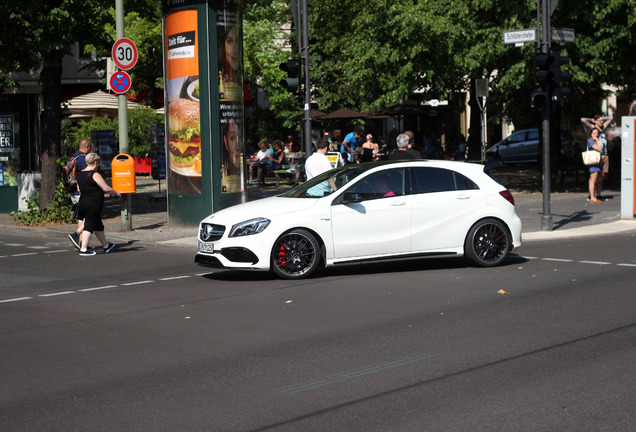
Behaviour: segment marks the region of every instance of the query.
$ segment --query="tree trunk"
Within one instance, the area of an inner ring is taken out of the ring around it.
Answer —
[[[467,145],[468,143],[468,160],[480,160],[481,158],[482,135],[481,112],[476,94],[476,83],[475,79],[471,79],[471,83],[469,103],[470,111],[470,126],[468,132]]]
[[[59,53],[59,56],[52,56],[45,59],[40,78],[42,85],[43,110],[41,115],[42,137],[41,155],[42,165],[42,176],[40,198],[40,207],[44,208],[54,199],[55,189],[60,178],[57,160],[60,154],[61,142],[61,121],[62,117],[61,102],[61,89],[62,61],[63,53]]]

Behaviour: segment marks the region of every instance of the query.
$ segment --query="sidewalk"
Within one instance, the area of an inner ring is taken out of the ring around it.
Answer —
[[[619,220],[620,208],[620,191],[608,190],[603,193],[608,199],[604,204],[591,204],[586,201],[586,193],[580,190],[552,193],[550,197],[553,231],[542,231],[543,197],[542,193],[518,187],[513,179],[507,179],[508,174],[503,174],[498,179],[512,191],[516,205],[516,211],[523,223],[523,240],[527,241],[579,237],[609,234],[636,230],[636,219],[628,220]],[[107,197],[104,212],[105,233],[108,239],[117,242],[138,242],[158,246],[172,246],[196,249],[197,241],[197,228],[170,227],[167,219],[166,184],[145,176],[137,176],[137,191],[132,198],[133,231],[122,231],[120,201]],[[19,232],[37,236],[52,232],[69,234],[75,231],[75,224],[50,225],[43,227],[18,227],[10,214],[0,214],[0,232]],[[248,189],[248,201],[275,195],[289,188],[289,185],[282,184],[277,188],[273,183],[266,186]],[[518,170],[510,174],[517,176]]]

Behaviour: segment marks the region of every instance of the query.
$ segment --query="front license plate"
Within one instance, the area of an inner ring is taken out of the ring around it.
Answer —
[[[199,251],[204,252],[214,252],[214,244],[212,243],[205,243],[199,242],[198,247]]]

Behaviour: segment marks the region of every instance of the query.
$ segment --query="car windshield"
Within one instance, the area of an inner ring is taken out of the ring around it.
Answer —
[[[306,198],[315,198],[328,196],[345,185],[358,176],[373,167],[373,165],[362,164],[364,165],[351,165],[330,170],[317,176],[306,182],[293,188],[279,196],[283,197]]]

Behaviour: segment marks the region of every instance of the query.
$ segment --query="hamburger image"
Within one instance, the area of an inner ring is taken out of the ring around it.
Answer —
[[[170,102],[168,107],[169,113],[169,150],[170,166],[175,167],[192,167],[196,159],[200,159],[201,148],[200,113],[200,107],[198,103],[189,99],[181,98]]]

